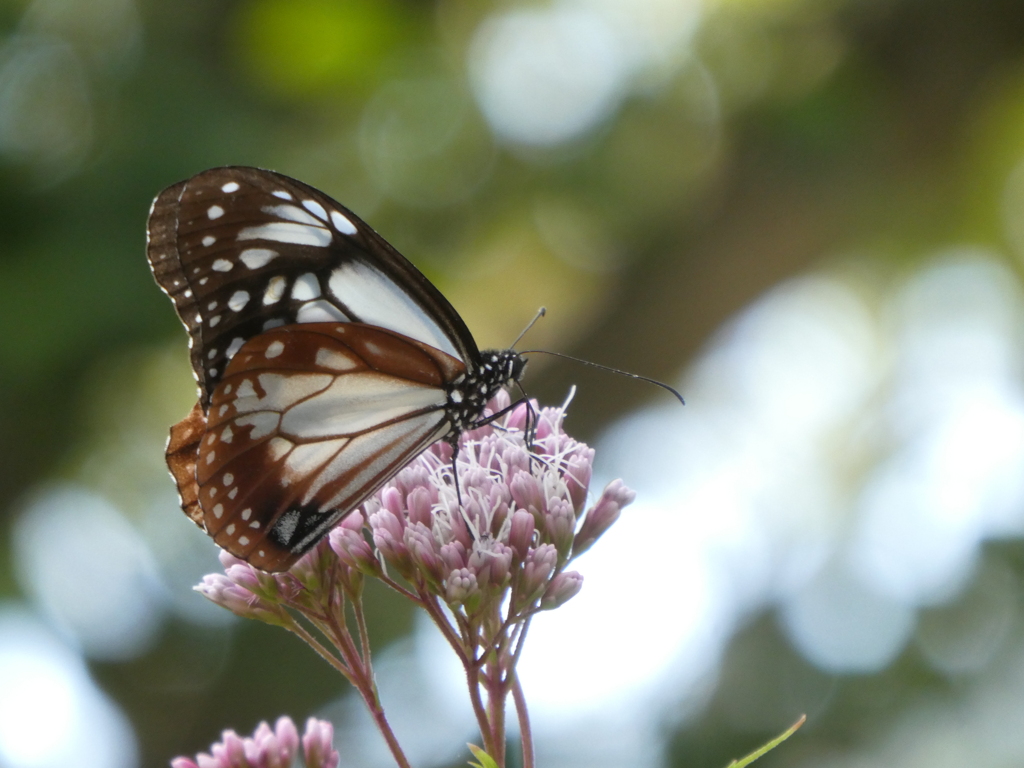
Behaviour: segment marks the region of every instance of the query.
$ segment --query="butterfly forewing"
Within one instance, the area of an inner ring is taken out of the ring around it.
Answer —
[[[221,547],[261,568],[276,570],[288,567],[346,511],[355,507],[429,444],[452,431],[446,412],[444,382],[464,369],[460,361],[440,351],[388,331],[359,324],[322,324],[291,325],[266,332],[246,343],[233,358],[212,397],[203,437],[197,451],[195,476],[206,529]]]
[[[205,407],[229,361],[246,341],[273,327],[298,323],[361,322],[395,331],[446,352],[472,367],[479,353],[469,331],[449,303],[425,277],[353,213],[319,191],[287,177],[253,168],[229,167],[209,170],[165,190],[154,202],[149,221],[148,256],[156,280],[171,298],[190,335],[192,365]]]

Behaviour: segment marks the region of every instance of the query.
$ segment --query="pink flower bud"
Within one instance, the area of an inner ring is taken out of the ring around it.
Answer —
[[[520,562],[525,559],[529,549],[532,545],[535,526],[534,515],[524,510],[520,509],[515,511],[512,517],[508,538],[509,543],[515,554],[516,559]]]
[[[382,509],[372,515],[369,522],[371,527],[374,544],[388,562],[394,566],[402,575],[407,577],[411,575],[413,567],[412,560],[407,548],[404,543],[404,525],[390,510]]]
[[[397,488],[388,486],[382,491],[380,497],[383,509],[390,511],[396,518],[400,519],[404,518],[405,506],[402,494]]]
[[[567,558],[571,550],[575,531],[576,519],[569,501],[557,497],[549,499],[548,506],[548,511],[544,518],[547,537],[555,546],[558,551],[560,560]]]
[[[528,473],[519,472],[511,481],[509,485],[512,497],[520,508],[528,511],[537,516],[545,509],[545,500],[543,491],[540,481]]]
[[[340,761],[340,755],[333,747],[333,727],[330,722],[316,719],[311,717],[307,722],[305,732],[302,739],[304,757],[306,768],[337,768]]]
[[[574,571],[558,573],[548,585],[541,600],[540,606],[542,610],[550,610],[560,606],[580,592],[583,582],[582,575]]]
[[[448,570],[451,571],[466,567],[467,563],[467,555],[465,546],[459,541],[455,540],[443,545],[440,551],[440,555]]]
[[[330,547],[344,564],[369,576],[379,576],[383,573],[379,562],[374,555],[373,549],[360,530],[353,530],[343,526],[338,526],[332,530],[328,538]]]
[[[594,454],[593,449],[586,448],[580,450],[567,458],[564,478],[577,516],[582,514],[586,501],[588,489],[592,474],[592,465]]]
[[[433,503],[430,492],[424,487],[418,487],[411,490],[407,498],[408,513],[409,521],[413,523],[421,523],[429,528],[432,521],[432,507]]]
[[[492,554],[491,575],[492,583],[503,588],[507,583],[510,577],[510,572],[512,560],[514,555],[513,550],[509,547],[496,542],[492,548]]]
[[[232,766],[241,764],[241,761],[246,759],[245,752],[245,742],[237,733],[232,730],[225,730],[222,734],[222,745],[215,744],[212,748],[212,752],[214,757],[227,762],[227,764]]]
[[[479,590],[475,574],[467,568],[454,570],[448,577],[446,585],[446,598],[448,603],[452,605],[460,605],[470,602],[473,598],[478,596]]]
[[[589,549],[614,523],[620,515],[621,509],[631,503],[635,498],[636,494],[617,479],[611,482],[604,490],[599,500],[587,513],[573,543],[572,551],[574,557]]]
[[[283,609],[272,603],[267,602],[252,592],[240,586],[223,574],[207,574],[194,590],[213,602],[244,618],[250,618],[273,624],[281,624],[284,617]]]
[[[530,406],[526,403],[522,403],[512,410],[507,418],[504,426],[508,429],[512,429],[522,431],[525,429]]]
[[[364,516],[358,511],[351,511],[348,515],[344,516],[338,526],[350,530],[358,532],[364,527]]]
[[[543,544],[529,551],[520,576],[519,587],[519,595],[524,605],[528,605],[540,598],[547,586],[547,582],[557,565],[558,555],[556,548],[550,544]]]
[[[510,567],[513,554],[511,548],[492,540],[484,542],[479,542],[468,558],[468,569],[475,573],[477,582],[481,589],[492,586],[500,588],[504,586],[509,576]]]
[[[439,585],[443,579],[442,565],[433,535],[429,528],[421,523],[415,523],[405,528],[405,543],[413,561],[423,576],[431,583]]]

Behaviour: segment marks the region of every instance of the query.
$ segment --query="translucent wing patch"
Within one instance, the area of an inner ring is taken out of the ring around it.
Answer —
[[[355,215],[323,193],[286,176],[254,168],[228,167],[208,170],[163,191],[154,202],[148,223],[148,257],[156,281],[171,298],[189,333],[193,371],[200,387],[200,400],[205,409],[231,358],[246,341],[269,329],[297,323],[361,322],[392,330],[447,353],[474,370],[480,353],[463,321],[439,291],[420,272]]]
[[[180,471],[173,470],[183,501],[191,501],[191,512],[220,546],[263,570],[286,570],[334,524],[433,442],[453,431],[447,410],[449,383],[466,371],[461,362],[444,352],[389,331],[355,323],[289,325],[263,333],[240,347],[214,391],[207,414],[197,410],[175,428],[180,438],[167,448],[169,465],[173,456]]]

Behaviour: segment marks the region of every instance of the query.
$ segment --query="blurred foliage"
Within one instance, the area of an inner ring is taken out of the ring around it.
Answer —
[[[485,345],[506,346],[542,303],[550,312],[528,342],[671,381],[724,320],[765,289],[821,260],[861,250],[884,254],[877,269],[899,269],[937,245],[971,240],[1024,256],[1024,229],[1004,231],[1004,187],[1024,153],[1024,5],[1017,0],[721,0],[705,5],[692,47],[672,75],[636,88],[607,122],[567,146],[509,147],[496,140],[475,104],[464,60],[474,28],[489,12],[512,5],[451,0],[144,0],[0,1],[0,442],[0,490],[6,522],[27,490],[51,477],[73,477],[101,487],[130,513],[140,504],[124,494],[137,465],[158,463],[163,430],[186,411],[192,396],[180,325],[150,277],[144,256],[144,227],[150,200],[164,186],[212,165],[254,164],[299,176],[355,209],[440,285]],[[813,668],[789,647],[768,616],[757,617],[731,644],[712,700],[671,741],[674,765],[719,766],[762,743],[810,708],[805,729],[758,765],[798,765],[881,738],[898,714],[926,699],[957,701],[967,683],[922,661],[953,640],[941,627],[973,623],[970,597],[925,616],[918,643],[890,668],[874,676],[836,680]],[[94,673],[134,720],[147,766],[205,746],[226,725],[243,731],[281,711],[302,718],[344,690],[309,651],[282,633],[255,625],[224,629],[170,620],[159,643],[139,660],[94,665]],[[536,358],[531,364],[530,393],[559,402],[571,382],[581,385],[570,425],[582,439],[656,393],[607,375]],[[405,608],[382,594],[371,623],[380,647],[410,631]],[[1017,544],[1000,553],[1015,607],[1024,566]],[[9,598],[20,594],[6,546],[0,549],[0,591]],[[1020,621],[1005,631],[1008,643],[1021,641]]]

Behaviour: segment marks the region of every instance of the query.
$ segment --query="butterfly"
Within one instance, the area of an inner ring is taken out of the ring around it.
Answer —
[[[156,282],[169,297],[188,332],[192,369],[199,388],[198,401],[188,416],[172,428],[165,456],[186,514],[228,552],[267,572],[287,570],[340,520],[434,442],[447,439],[453,445],[462,432],[481,424],[485,404],[503,387],[521,379],[526,360],[514,351],[480,351],[462,318],[429,280],[362,220],[325,194],[285,175],[250,167],[223,167],[204,171],[161,192],[152,205],[147,226],[147,255]]]

